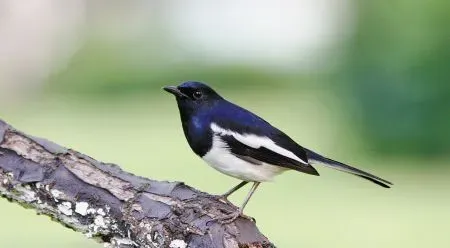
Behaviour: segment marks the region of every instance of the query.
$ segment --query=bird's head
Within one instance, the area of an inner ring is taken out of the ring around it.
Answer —
[[[177,86],[167,86],[162,89],[174,95],[181,110],[194,110],[204,106],[210,106],[219,100],[224,99],[219,95],[210,87],[204,83],[191,81],[187,81]]]

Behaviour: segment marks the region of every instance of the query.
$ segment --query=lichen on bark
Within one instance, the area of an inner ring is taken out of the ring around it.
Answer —
[[[90,157],[70,149],[65,148],[47,140],[27,135],[17,130],[0,120],[0,192],[3,197],[18,203],[27,208],[31,208],[42,214],[49,215],[56,221],[102,243],[109,247],[192,247],[274,247],[266,237],[259,232],[254,222],[241,218],[230,224],[223,225],[211,220],[224,212],[237,208],[229,203],[222,202],[216,197],[199,191],[179,182],[157,181],[137,176],[122,170],[117,165],[100,162]]]

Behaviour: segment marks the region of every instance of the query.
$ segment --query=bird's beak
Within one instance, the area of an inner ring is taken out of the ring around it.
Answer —
[[[186,95],[179,90],[176,86],[167,86],[162,88],[164,89],[164,90],[176,96],[177,97],[185,98],[186,97],[187,99],[187,95]]]

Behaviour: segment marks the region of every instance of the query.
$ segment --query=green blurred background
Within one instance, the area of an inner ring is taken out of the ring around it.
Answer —
[[[450,167],[450,42],[450,2],[442,0],[428,1],[387,1],[313,0],[264,2],[247,0],[215,1],[99,1],[75,0],[62,3],[57,0],[45,0],[28,3],[11,0],[2,0],[0,7],[0,117],[19,129],[31,134],[44,137],[87,154],[99,160],[117,163],[130,172],[156,179],[182,181],[204,191],[217,194],[224,192],[238,182],[211,169],[191,152],[183,136],[174,98],[161,91],[162,86],[192,79],[207,82],[229,99],[257,113],[292,136],[300,144],[393,181],[396,186],[387,190],[354,177],[319,167],[320,178],[288,171],[272,183],[263,184],[247,206],[246,214],[256,217],[258,226],[278,247],[450,247]],[[0,203],[0,247],[101,247],[83,236],[3,199]],[[247,189],[231,198],[240,205]]]

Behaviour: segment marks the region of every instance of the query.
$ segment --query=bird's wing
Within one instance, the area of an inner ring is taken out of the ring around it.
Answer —
[[[306,155],[302,156],[303,152],[293,151],[280,144],[269,137],[254,134],[246,133],[241,134],[221,127],[215,123],[211,123],[211,128],[213,135],[217,136],[223,141],[233,154],[249,162],[256,164],[263,162],[269,164],[291,169],[314,175],[319,175],[317,171],[310,165],[308,163]],[[285,136],[283,140],[284,145],[292,141],[289,137]],[[299,149],[304,149],[297,145]],[[295,145],[290,144],[291,147]]]

